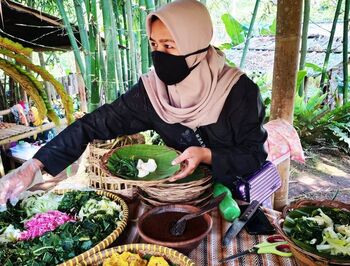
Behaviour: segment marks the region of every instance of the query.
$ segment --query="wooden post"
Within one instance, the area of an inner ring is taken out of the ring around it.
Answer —
[[[294,98],[295,94],[296,78],[298,66],[299,52],[301,33],[302,10],[303,0],[297,0],[293,1],[285,0],[279,0],[277,3],[277,26],[275,47],[274,66],[273,75],[272,94],[271,111],[270,120],[281,118],[286,120],[292,124],[293,120]],[[288,202],[288,188],[290,161],[289,159],[278,165],[278,170],[282,180],[282,187],[276,192],[274,202],[274,208],[278,210],[282,209]]]

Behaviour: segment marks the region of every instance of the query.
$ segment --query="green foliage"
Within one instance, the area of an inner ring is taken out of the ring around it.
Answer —
[[[270,25],[261,25],[260,23],[259,31],[259,35],[264,36],[268,36],[277,34],[276,33],[276,19],[274,19]]]
[[[327,94],[322,94],[319,90],[314,88],[315,89],[310,90],[310,96],[302,96],[296,95],[295,99],[294,116],[294,125],[298,132],[302,142],[312,144],[327,141],[328,144],[333,144],[349,154],[350,150],[350,102],[341,106],[338,106],[332,109],[330,107],[325,101]]]
[[[236,46],[244,42],[245,38],[245,30],[242,24],[241,24],[234,18],[229,14],[227,13],[221,16],[222,20],[225,26],[226,31],[229,36],[231,40],[232,47]]]

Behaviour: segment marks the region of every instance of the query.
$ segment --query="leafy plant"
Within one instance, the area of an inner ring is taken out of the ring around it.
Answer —
[[[226,50],[224,49],[229,49],[240,44],[244,42],[247,29],[240,23],[234,18],[229,14],[227,13],[221,16],[222,20],[225,26],[226,31],[229,36],[232,42],[221,44],[218,49]]]
[[[294,125],[298,132],[302,142],[311,144],[318,143],[325,141],[333,143],[341,149],[348,153],[350,152],[350,104],[348,103],[341,106],[337,106],[336,108],[332,109],[326,104],[324,102],[328,94],[322,94],[319,90],[314,88],[313,90],[310,90],[310,96],[306,96],[300,97],[297,93],[295,97],[294,118]],[[308,97],[305,101],[304,97]]]

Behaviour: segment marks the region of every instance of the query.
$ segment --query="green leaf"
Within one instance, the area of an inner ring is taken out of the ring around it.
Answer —
[[[177,156],[176,151],[166,146],[162,145],[155,145],[139,144],[134,145],[125,146],[115,151],[113,155],[109,159],[109,161],[113,162],[113,158],[116,156],[121,159],[132,160],[136,160],[140,159],[144,161],[148,161],[148,159],[154,159],[157,165],[155,172],[150,173],[146,176],[142,178],[134,177],[123,175],[117,175],[127,179],[140,180],[144,181],[157,180],[163,179],[172,175],[180,169],[180,165],[172,165],[171,163]],[[111,172],[114,168],[109,164],[107,166]]]
[[[305,70],[299,70],[297,74],[296,90],[298,91],[300,87],[300,86],[304,79],[307,73],[307,71]],[[303,95],[301,94],[299,93],[299,95]]]
[[[222,43],[224,44],[220,44],[218,48],[221,50],[228,50],[233,48],[235,46],[231,43]]]
[[[229,14],[225,13],[227,14],[222,15],[222,17],[221,18],[225,26],[226,31],[230,38],[232,42],[233,46],[235,46],[239,44],[244,42],[244,38],[245,39],[243,26],[235,19]]]

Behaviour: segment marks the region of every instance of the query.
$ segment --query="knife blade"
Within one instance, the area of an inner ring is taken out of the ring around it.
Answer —
[[[241,216],[239,219],[234,220],[234,222],[232,223],[227,231],[224,236],[222,243],[223,246],[227,246],[230,243],[231,239],[235,237],[241,230],[244,226],[252,217],[257,210],[260,204],[260,202],[256,200],[253,200],[249,205],[245,211]]]

